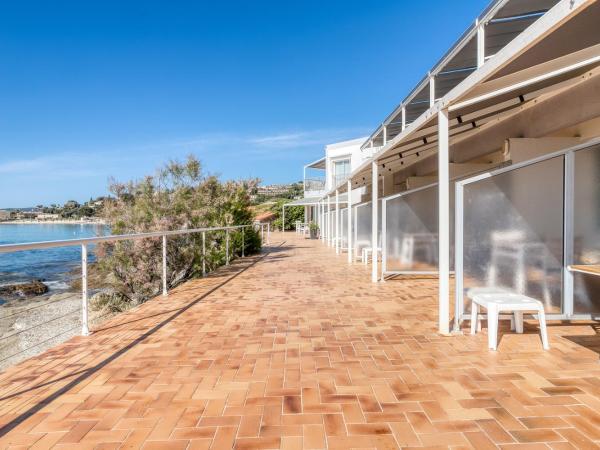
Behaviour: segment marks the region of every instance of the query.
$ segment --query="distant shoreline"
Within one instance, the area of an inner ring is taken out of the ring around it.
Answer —
[[[0,221],[0,225],[22,224],[27,225],[41,225],[45,224],[58,225],[70,225],[68,224],[77,225],[85,224],[94,225],[107,225],[106,221],[100,219],[94,220],[70,220],[66,219],[60,220],[35,220],[20,220]]]

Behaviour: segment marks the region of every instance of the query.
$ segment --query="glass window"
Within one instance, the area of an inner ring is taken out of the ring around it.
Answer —
[[[347,160],[333,161],[333,186],[337,186],[341,183],[349,178],[351,172],[350,165],[350,159],[345,159]]]

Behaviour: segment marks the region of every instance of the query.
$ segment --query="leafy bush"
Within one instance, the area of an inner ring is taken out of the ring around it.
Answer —
[[[185,162],[171,161],[153,176],[148,176],[141,180],[122,183],[111,181],[110,190],[115,199],[104,206],[104,216],[111,227],[113,234],[123,234],[252,224],[252,216],[248,192],[256,186],[257,180],[220,182],[216,176],[204,176],[199,160],[190,155]],[[162,288],[162,238],[148,238],[101,244],[97,246],[98,267],[105,275],[114,293],[133,303],[140,303],[158,294]],[[167,238],[168,287],[174,286],[183,281],[202,274],[202,232],[174,236]],[[225,262],[225,231],[220,231],[206,232],[206,271],[213,270]],[[260,251],[260,236],[254,229],[245,228],[245,255]],[[230,255],[241,255],[241,230],[231,230],[230,235]]]
[[[295,222],[297,221],[304,222],[304,206],[290,206],[285,209],[285,230],[291,230],[295,228]],[[280,200],[273,205],[270,210],[277,215],[276,219],[272,222],[274,227],[281,230],[282,226],[282,209],[284,204],[289,203],[289,200]]]

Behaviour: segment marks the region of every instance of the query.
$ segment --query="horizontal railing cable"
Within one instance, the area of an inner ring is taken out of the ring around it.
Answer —
[[[103,236],[75,239],[22,243],[0,245],[0,254],[64,247],[81,246],[81,303],[80,307],[41,323],[37,323],[25,329],[0,337],[0,342],[10,339],[55,322],[77,313],[81,313],[81,324],[63,331],[53,336],[10,355],[1,358],[0,363],[33,349],[70,332],[81,326],[83,335],[89,335],[88,319],[88,273],[88,246],[101,243],[106,243],[154,238],[162,239],[162,290],[163,296],[167,296],[168,285],[167,280],[167,237],[186,235],[197,233],[202,235],[202,274],[205,275],[207,270],[206,263],[206,238],[208,233],[215,232],[224,232],[225,265],[229,265],[231,258],[239,254],[245,258],[245,228],[252,228],[260,233],[262,244],[270,243],[271,228],[269,223],[257,222],[253,224],[198,228]],[[32,311],[59,303],[64,300],[50,300],[44,303],[13,312],[6,316],[0,317],[1,321],[24,315]],[[231,242],[230,232],[241,231],[241,248],[237,248],[236,241]],[[98,316],[89,318],[93,322],[97,322],[109,316],[114,316],[119,313],[110,311]]]
[[[10,338],[27,332],[45,325],[49,323],[55,322],[57,320],[62,319],[72,314],[81,312],[81,308],[79,307],[62,315],[51,319],[44,322],[38,323],[30,327],[13,333],[5,336],[0,336],[0,341],[2,341]]]

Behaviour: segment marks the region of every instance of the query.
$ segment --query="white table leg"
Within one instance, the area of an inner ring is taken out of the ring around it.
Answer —
[[[515,326],[516,332],[520,334],[523,333],[523,312],[521,311],[514,311],[514,316]]]
[[[477,304],[473,301],[471,301],[471,335],[475,335],[477,329],[478,319],[479,305]]]
[[[544,350],[549,350],[550,348],[548,340],[546,322],[545,314],[544,310],[540,308],[538,312],[539,321],[541,338]]]
[[[498,311],[495,305],[489,304],[487,309],[488,321],[488,347],[493,350],[497,350],[497,340],[498,318]]]

